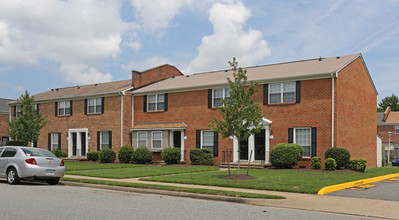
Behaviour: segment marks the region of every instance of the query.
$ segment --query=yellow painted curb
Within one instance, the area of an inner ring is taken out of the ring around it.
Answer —
[[[371,178],[349,182],[341,184],[334,185],[325,187],[319,190],[318,195],[323,195],[332,192],[344,189],[349,188],[356,186],[384,180],[396,177],[399,177],[399,173],[395,173],[397,174],[392,174],[381,176]]]

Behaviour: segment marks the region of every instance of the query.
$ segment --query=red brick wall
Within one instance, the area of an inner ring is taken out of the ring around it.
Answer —
[[[262,104],[263,85],[258,86],[259,91],[258,98],[266,118],[273,122],[271,128],[274,138],[270,142],[270,146],[272,147],[279,143],[288,143],[288,128],[299,127],[317,127],[317,144],[318,148],[317,153],[320,158],[324,153],[325,149],[331,145],[330,137],[331,131],[331,79],[322,79],[320,80],[314,80],[302,81],[301,90],[301,103],[268,105],[264,106]],[[218,117],[219,115],[216,109],[208,109],[207,90],[185,92],[169,93],[168,98],[168,111],[164,112],[143,112],[143,96],[136,96],[134,106],[135,110],[135,123],[168,122],[182,121],[187,124],[185,146],[185,159],[188,161],[190,149],[195,148],[196,129],[204,130],[209,128],[208,126],[212,117]],[[229,139],[222,140],[219,134],[219,156],[215,158],[215,163],[220,163],[222,159],[222,150],[233,150],[233,141]]]
[[[153,68],[143,72],[133,71],[132,72],[132,84],[133,84],[135,88],[141,87],[142,86],[153,82],[156,81],[167,78],[167,77],[183,75],[176,67],[169,65],[166,64],[161,66]]]
[[[3,137],[9,136],[8,135],[8,126],[7,122],[9,118],[9,114],[7,113],[5,114],[0,114],[0,138]]]
[[[338,147],[343,147],[349,150],[351,154],[351,157],[355,159],[362,158],[366,159],[368,166],[376,166],[377,159],[376,155],[377,111],[376,113],[377,100],[377,96],[361,59],[362,58],[358,58],[339,72],[338,77],[335,82],[335,138],[334,145]]]

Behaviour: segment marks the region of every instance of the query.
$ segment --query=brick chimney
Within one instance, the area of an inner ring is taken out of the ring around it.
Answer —
[[[165,64],[160,66],[149,69],[141,72],[133,70],[132,71],[132,84],[134,88],[138,88],[149,84],[155,82],[174,76],[182,76],[183,74],[174,66],[167,64]]]
[[[388,106],[384,113],[383,122],[387,122],[386,121],[391,111],[390,107]]]

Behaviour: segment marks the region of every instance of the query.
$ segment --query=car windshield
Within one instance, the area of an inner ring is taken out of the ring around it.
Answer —
[[[45,157],[51,157],[56,158],[56,156],[49,151],[47,150],[36,148],[29,148],[31,149],[22,148],[23,153],[24,152],[26,156],[30,156]]]

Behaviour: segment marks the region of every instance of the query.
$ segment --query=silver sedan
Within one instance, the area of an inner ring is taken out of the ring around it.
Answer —
[[[26,180],[45,180],[51,185],[55,185],[59,182],[60,178],[64,176],[65,170],[64,160],[58,158],[48,150],[38,148],[11,146],[0,147],[0,178],[7,178],[7,182],[10,184],[18,184],[21,179]]]

